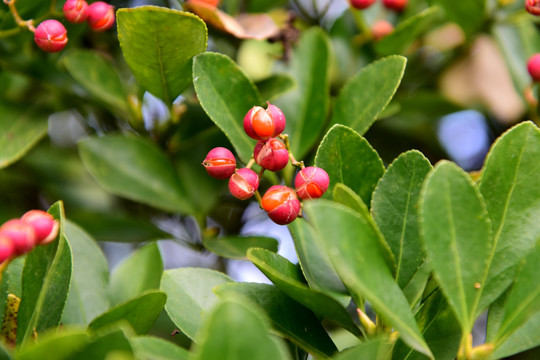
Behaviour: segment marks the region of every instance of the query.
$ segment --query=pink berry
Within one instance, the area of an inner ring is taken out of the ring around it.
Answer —
[[[93,3],[89,5],[88,10],[88,16],[87,20],[89,25],[92,30],[100,32],[105,31],[111,28],[115,21],[115,11],[113,6],[101,1]]]
[[[9,238],[13,245],[15,255],[20,255],[30,251],[36,244],[36,235],[34,229],[29,225],[23,222],[19,219],[12,219],[3,224],[0,228],[0,236],[3,236]]]
[[[540,15],[540,0],[526,0],[525,3],[525,9],[531,14],[538,16]]]
[[[282,185],[274,185],[267,190],[262,199],[261,204],[263,208],[268,214],[271,220],[280,225],[285,225],[290,223],[298,217],[301,207],[300,202],[294,190]]]
[[[266,141],[259,141],[255,147],[253,155],[255,160],[258,165],[265,169],[272,171],[278,171],[284,168],[288,164],[289,158],[289,153],[284,144],[280,141],[275,138],[271,138]]]
[[[307,167],[301,170],[300,170],[295,179],[295,185],[296,191],[298,195],[301,199],[314,199],[319,198],[325,193],[328,188],[329,184],[329,177],[326,171],[321,168],[317,167]]]
[[[371,6],[375,1],[376,0],[350,0],[350,5],[357,9],[365,9]]]
[[[0,233],[0,263],[2,263],[8,259],[14,256],[14,249],[15,251],[14,245],[10,238]]]
[[[246,168],[242,168],[237,170],[236,170],[234,174],[230,177],[229,182],[229,190],[232,195],[240,200],[244,200],[248,199],[253,196],[258,188],[259,184],[259,178],[256,172],[250,169]]]
[[[402,11],[403,11],[407,4],[408,0],[383,0],[383,4],[386,8],[394,10],[399,12]]]
[[[36,237],[36,244],[45,245],[53,241],[57,237],[59,229],[59,224],[52,215],[44,211],[38,210],[30,210],[24,214],[21,218],[22,222],[31,226],[34,230]]]
[[[375,22],[372,26],[371,30],[374,40],[379,40],[393,32],[394,28],[392,24],[386,20],[382,19],[384,20],[379,20]]]
[[[236,166],[236,159],[231,151],[223,147],[216,147],[209,152],[204,160],[202,164],[206,169],[207,173],[211,176],[217,179],[223,180],[228,178],[234,173]]]
[[[244,118],[243,125],[244,129],[248,136],[256,140],[266,140],[270,138],[275,137],[282,133],[285,128],[286,122],[285,116],[278,107],[268,103],[268,106],[266,110],[259,106],[255,106],[251,109],[248,112]]]
[[[69,22],[74,23],[81,23],[85,21],[88,16],[88,5],[86,1],[82,0],[68,0],[64,3],[63,10],[64,15]]]
[[[57,20],[49,19],[41,22],[35,30],[34,35],[34,40],[37,46],[44,51],[52,53],[61,51],[66,45],[68,41],[67,31],[63,25]]]
[[[540,80],[540,53],[537,53],[530,57],[527,64],[527,68],[530,75],[534,81],[539,82]]]

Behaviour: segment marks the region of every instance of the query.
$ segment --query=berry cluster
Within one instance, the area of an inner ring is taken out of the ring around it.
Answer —
[[[398,12],[403,11],[407,4],[408,0],[382,0],[383,5],[387,8]],[[357,9],[365,9],[369,7],[374,4],[377,0],[350,0],[350,5]],[[530,0],[528,1],[534,1]]]
[[[258,141],[254,148],[253,157],[246,167],[237,169],[236,160],[232,152],[225,148],[219,147],[212,149],[207,155],[203,163],[208,174],[217,179],[229,179],[229,192],[238,199],[245,200],[255,195],[259,201],[261,206],[275,223],[282,225],[288,224],[301,215],[301,200],[320,198],[329,187],[329,176],[322,168],[314,167],[305,167],[303,162],[298,162],[291,153],[288,144],[288,136],[282,133],[285,128],[286,122],[285,116],[278,107],[268,103],[267,109],[255,105],[244,117],[243,126],[247,135]],[[295,190],[283,185],[275,185],[269,188],[261,199],[258,193],[260,178],[265,170],[276,172],[282,170],[289,162],[301,168],[294,180]],[[252,170],[251,166],[256,163],[262,168],[259,174]]]
[[[69,22],[77,24],[87,21],[90,28],[95,31],[101,32],[110,29],[115,21],[115,12],[113,6],[101,1],[98,1],[88,5],[85,0],[67,0],[63,7],[63,12],[65,17]],[[40,23],[34,32],[34,40],[38,47],[47,52],[57,52],[62,50],[66,45],[68,41],[67,32],[66,28],[58,21],[53,19],[49,19]]]
[[[45,245],[50,243],[58,236],[59,224],[49,213],[39,210],[30,210],[24,214],[21,218],[12,219],[4,223],[0,228],[0,264],[9,259],[22,255],[30,251],[37,245]]]

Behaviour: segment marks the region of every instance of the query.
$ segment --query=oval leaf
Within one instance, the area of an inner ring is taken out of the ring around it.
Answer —
[[[161,7],[147,6],[134,8],[126,8],[117,10],[118,38],[125,58],[139,84],[154,95],[160,98],[167,104],[171,104],[191,83],[192,57],[206,50],[207,42],[207,29],[205,23],[198,17],[190,13]]]
[[[462,2],[450,2],[443,0],[434,0],[433,3],[439,6],[444,10],[446,18],[450,21],[458,24],[463,30],[467,36],[470,36],[478,30],[486,20],[487,14],[487,0],[473,0]]]
[[[274,238],[259,236],[228,236],[224,237],[203,238],[203,243],[204,247],[216,254],[223,257],[234,259],[247,260],[247,252],[251,247],[263,248],[273,252],[278,252],[278,241]]]
[[[188,351],[176,345],[170,341],[155,337],[147,336],[142,336],[140,337],[133,337],[129,339],[135,355],[137,359],[144,360],[187,360],[188,356]]]

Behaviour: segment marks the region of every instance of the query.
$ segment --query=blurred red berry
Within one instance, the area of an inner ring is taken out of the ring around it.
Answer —
[[[30,210],[24,214],[21,218],[22,222],[27,224],[31,226],[34,230],[36,237],[36,244],[45,245],[53,241],[57,237],[59,229],[59,224],[52,215],[44,211],[38,210]]]
[[[530,75],[535,82],[540,82],[540,53],[537,53],[530,57],[527,64],[527,69]]]
[[[258,165],[265,169],[272,171],[278,171],[284,168],[288,164],[289,160],[289,153],[285,146],[282,142],[275,138],[271,138],[265,141],[259,141],[255,146],[253,155],[255,160]]]
[[[234,174],[230,177],[229,182],[229,190],[232,195],[240,200],[244,200],[248,199],[253,196],[258,188],[259,184],[259,178],[256,172],[250,169],[246,168],[242,168],[237,170],[236,170]]]
[[[394,29],[394,27],[391,23],[386,20],[382,19],[377,21],[372,25],[371,30],[373,37],[375,40],[379,40],[388,35],[392,33]]]
[[[526,0],[525,3],[525,9],[531,14],[538,16],[540,15],[540,0]]]
[[[371,6],[377,0],[350,0],[350,2],[351,6],[357,9],[365,9]]]
[[[243,125],[244,129],[248,136],[256,140],[266,140],[270,138],[275,137],[282,133],[285,128],[286,122],[285,116],[278,107],[268,103],[268,106],[266,110],[259,106],[255,106],[251,109],[248,112],[244,118]]]
[[[44,51],[51,53],[61,51],[66,45],[68,41],[67,31],[63,25],[59,21],[52,19],[41,22],[35,30],[34,35],[34,40],[37,46]]]
[[[20,219],[12,219],[5,223],[0,227],[0,236],[4,236],[10,239],[13,245],[15,255],[20,255],[30,251],[36,244],[36,235],[34,229],[29,225],[25,223]]]
[[[397,11],[403,11],[406,6],[408,2],[408,0],[383,0],[383,4],[386,8],[391,9]]]
[[[91,29],[98,32],[105,31],[111,28],[115,21],[115,10],[113,6],[101,1],[93,3],[89,5],[88,10],[88,16],[87,20],[89,25]]]
[[[236,166],[236,159],[231,151],[223,147],[216,147],[209,152],[204,160],[202,164],[206,169],[207,173],[211,176],[217,179],[223,180],[228,178],[234,173]]]
[[[8,259],[14,256],[14,252],[15,250],[14,245],[10,238],[0,233],[0,263],[2,263]]]
[[[262,208],[266,211],[271,220],[280,225],[285,225],[290,223],[298,217],[301,207],[297,196],[294,190],[282,185],[274,185],[267,190],[262,199]]]
[[[300,170],[295,179],[295,185],[296,191],[298,195],[301,199],[314,199],[319,198],[325,193],[328,188],[329,184],[329,177],[326,171],[321,168],[317,167],[307,167],[301,170]]]
[[[72,23],[82,23],[87,19],[88,15],[88,5],[86,1],[82,0],[67,0],[64,4],[63,8],[63,12],[67,20]]]

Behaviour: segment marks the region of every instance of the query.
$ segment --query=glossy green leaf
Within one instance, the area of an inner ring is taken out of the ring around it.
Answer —
[[[540,243],[537,243],[535,247],[525,259],[525,263],[521,269],[511,292],[505,304],[505,309],[501,324],[499,328],[498,333],[494,341],[496,345],[502,343],[514,332],[533,316],[540,311],[540,279],[538,276],[538,267],[540,263]]]
[[[261,360],[289,360],[290,356],[280,338],[272,338],[270,334],[270,326],[265,318],[252,305],[236,299],[219,302],[210,313],[197,336],[195,347],[189,358],[191,360],[236,360],[240,359]]]
[[[70,51],[62,57],[64,65],[71,76],[93,96],[106,104],[113,113],[121,112],[125,115],[129,110],[127,100],[127,96],[118,72],[109,61],[94,51],[78,49]]]
[[[227,236],[223,237],[203,238],[203,244],[205,248],[220,256],[227,258],[245,260],[247,259],[247,252],[251,247],[263,248],[273,252],[278,252],[278,241],[273,238],[261,236]]]
[[[165,211],[187,213],[192,213],[192,205],[186,201],[186,192],[177,173],[163,152],[152,143],[140,137],[131,137],[116,135],[111,135],[104,137],[92,137],[79,142],[79,150],[82,161],[88,170],[101,186],[116,195],[125,197],[135,201],[141,202]]]
[[[525,324],[507,338],[506,341],[496,348],[493,354],[493,359],[498,359],[505,358],[511,355],[517,354],[526,350],[536,347],[540,345],[540,313],[537,313],[529,318]]]
[[[261,95],[262,99],[269,101],[293,89],[296,85],[295,80],[290,76],[284,73],[279,74],[274,74],[269,77],[257,82],[256,85]]]
[[[370,211],[359,195],[350,188],[342,183],[339,183],[334,186],[333,197],[332,195],[333,200],[344,205],[361,214],[365,216],[370,216]]]
[[[440,9],[437,7],[431,7],[409,18],[398,25],[391,34],[387,35],[375,44],[375,48],[378,53],[382,55],[387,55],[399,53],[403,53],[411,43],[412,43],[438,23],[440,19]]]
[[[161,278],[163,271],[163,263],[157,242],[152,242],[138,249],[115,268],[111,275],[109,287],[109,293],[112,306],[121,303],[138,296],[147,290],[159,289]]]
[[[122,328],[110,328],[98,333],[95,337],[91,338],[89,343],[67,359],[68,360],[92,360],[101,359],[106,360],[111,358],[121,360],[134,360],[133,357],[132,348],[128,339],[130,332],[125,330]]]
[[[126,8],[117,10],[118,38],[125,58],[139,84],[154,95],[163,100],[166,104],[170,104],[190,85],[192,76],[192,57],[206,50],[207,42],[207,29],[205,23],[199,18],[191,13],[160,7],[148,6],[133,8]]]
[[[385,170],[383,163],[378,154],[364,138],[349,127],[337,124],[330,129],[323,139],[317,151],[314,165],[325,169],[330,178],[330,185],[327,193],[331,194],[336,183],[342,183],[349,187],[361,197],[365,204],[370,204],[372,195],[377,183]]]
[[[37,115],[30,112],[12,108],[0,103],[0,112],[2,115],[2,121],[0,121],[0,169],[4,168],[15,162],[21,158],[41,139],[47,134],[48,123],[47,116]]]
[[[164,271],[161,282],[161,290],[165,292],[168,296],[165,308],[170,318],[181,331],[193,340],[206,314],[219,300],[212,290],[215,286],[234,281],[229,277],[222,273],[208,269],[198,268],[182,268]]]
[[[291,64],[291,73],[297,85],[295,89],[276,100],[276,104],[283,112],[287,119],[287,126],[285,132],[290,135],[291,150],[297,159],[302,159],[316,143],[325,124],[329,105],[329,72],[331,55],[330,42],[325,32],[321,28],[313,27],[303,32],[298,46],[293,53]]]
[[[428,262],[424,262],[413,276],[407,285],[402,289],[404,294],[408,300],[410,305],[413,310],[416,305],[421,299],[431,274],[431,267]]]
[[[72,256],[70,246],[64,235],[64,211],[62,202],[57,202],[50,207],[49,211],[60,223],[59,235],[55,241],[45,246],[37,246],[27,254],[22,277],[22,292],[21,301],[18,312],[17,343],[23,343],[31,340],[35,332],[39,333],[45,330],[59,325],[68,294],[72,273]]]
[[[480,181],[480,191],[484,197],[492,225],[495,248],[489,259],[490,267],[487,287],[483,294],[482,305],[486,306],[498,298],[509,285],[513,279],[512,274],[509,270],[517,265],[532,248],[540,237],[540,224],[537,220],[540,216],[540,189],[538,185],[537,176],[540,171],[540,130],[530,122],[524,122],[512,128],[496,141],[487,157]]]
[[[155,337],[147,336],[133,337],[129,340],[132,346],[136,358],[140,360],[186,360],[188,357],[188,351],[176,345],[170,341]]]
[[[246,164],[252,156],[255,141],[247,136],[243,128],[243,119],[247,112],[254,106],[262,103],[260,96],[253,83],[231,59],[224,55],[216,53],[205,53],[195,57],[193,65],[193,82],[198,98],[203,109],[217,126],[224,132],[236,150],[236,155]]]
[[[387,360],[391,352],[391,344],[387,341],[383,339],[372,339],[374,340],[369,340],[351,348],[345,350],[332,358],[335,360],[356,360],[360,359],[379,360]]]
[[[406,298],[399,287],[395,282],[392,272],[387,263],[385,251],[381,245],[379,239],[380,235],[374,228],[371,222],[357,213],[342,205],[327,201],[320,200],[316,202],[305,203],[304,208],[308,217],[313,223],[321,235],[317,240],[322,240],[335,269],[355,299],[364,297],[382,319],[399,331],[401,338],[411,347],[429,356],[430,351],[425,342],[415,321]]]
[[[444,161],[438,164],[426,179],[421,202],[421,218],[423,234],[423,240],[430,263],[443,291],[454,310],[461,325],[464,333],[470,333],[477,315],[482,288],[485,284],[489,267],[489,257],[493,246],[490,223],[484,202],[477,188],[468,174],[452,163]]]
[[[407,59],[401,56],[390,56],[372,63],[365,67],[345,84],[340,93],[336,101],[333,112],[332,123],[334,124],[339,123],[350,127],[355,130],[360,134],[364,134],[376,119],[379,114],[385,109],[395,93],[400,83],[405,71]]]
[[[158,291],[148,291],[142,295],[129,301],[123,303],[112,308],[103,314],[94,319],[88,326],[89,330],[95,331],[119,321],[127,321],[137,334],[147,334],[163,309],[167,296],[164,292]]]
[[[221,297],[231,292],[246,296],[263,310],[272,322],[274,327],[284,336],[318,358],[327,358],[338,350],[313,312],[290,298],[275,286],[266,284],[246,283],[229,283],[220,286],[215,289],[216,294]]]
[[[356,335],[361,335],[357,326],[352,320],[342,303],[338,302],[335,298],[320,291],[310,288],[302,282],[301,275],[296,267],[286,259],[278,255],[263,249],[250,249],[248,252],[248,257],[277,287],[294,300],[308,308],[318,315],[330,319]]]
[[[65,234],[72,250],[73,264],[73,272],[68,295],[62,317],[62,322],[64,325],[73,324],[88,325],[95,317],[104,312],[109,308],[110,304],[107,294],[104,290],[108,288],[109,276],[108,265],[105,257],[102,251],[94,240],[83,230],[72,222],[67,221],[65,227]]]
[[[85,331],[76,329],[64,329],[60,331],[49,331],[43,336],[39,336],[39,342],[36,342],[23,347],[17,350],[16,355],[16,359],[21,360],[34,360],[38,359],[59,360],[63,360],[68,359],[82,347],[88,344],[89,340],[89,336]]]
[[[420,237],[420,230],[418,208],[418,203],[423,182],[431,168],[430,162],[419,151],[410,151],[401,155],[390,165],[375,189],[372,201],[372,212],[373,218],[391,249],[396,260],[396,281],[402,289],[407,285],[424,260],[424,254]]]
[[[461,2],[450,2],[443,0],[436,0],[432,1],[443,9],[446,17],[450,21],[456,23],[461,27],[467,36],[470,36],[481,27],[486,20],[487,15],[487,8],[486,6],[487,0],[472,0]]]

